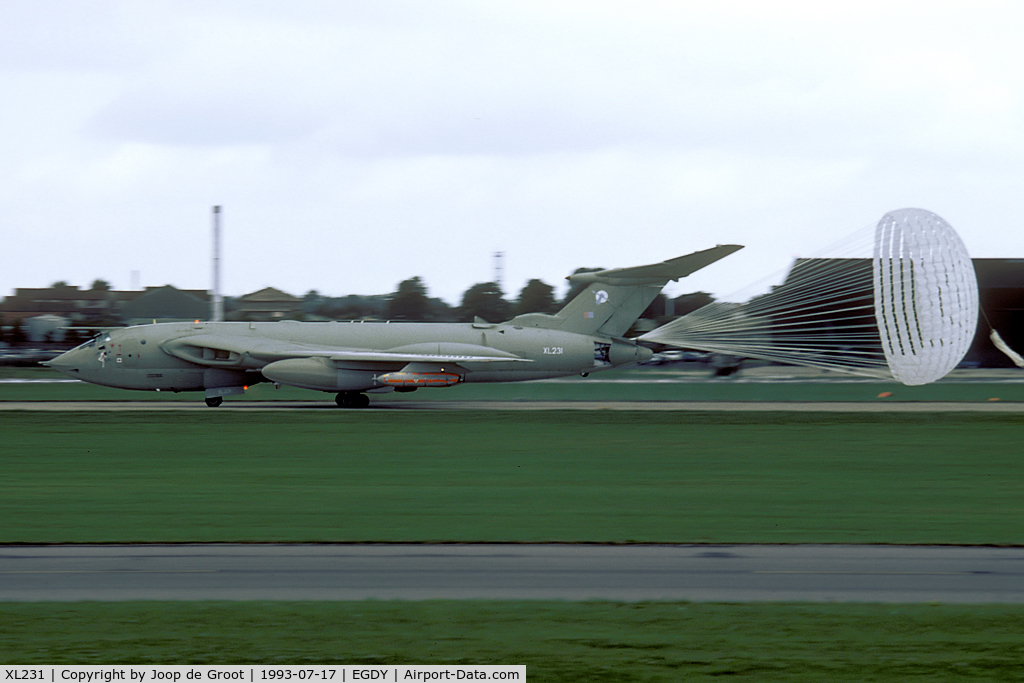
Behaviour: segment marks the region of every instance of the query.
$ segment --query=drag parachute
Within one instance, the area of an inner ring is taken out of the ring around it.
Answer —
[[[966,249],[954,229],[938,215],[919,209],[904,209],[887,213],[877,224],[874,248],[873,271],[875,316],[887,364],[894,378],[907,385],[925,384],[942,378],[960,362],[971,344],[977,327],[979,303],[976,274]]]
[[[886,213],[860,244],[857,239],[847,240],[844,247],[855,254],[796,260],[780,285],[741,303],[717,301],[639,337],[644,341],[711,352],[835,370],[878,378],[893,378],[907,385],[925,384],[943,378],[965,356],[976,331],[979,308],[977,282],[973,265],[962,241],[950,225],[936,214],[920,209],[903,209]]]

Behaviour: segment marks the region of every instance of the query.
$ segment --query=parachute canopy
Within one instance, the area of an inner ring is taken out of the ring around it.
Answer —
[[[925,384],[942,378],[958,364],[966,353],[976,332],[979,304],[976,274],[966,248],[952,227],[939,216],[921,209],[903,209],[887,213],[878,223],[875,234],[873,272],[875,316],[887,364],[894,378],[907,385]]]
[[[973,265],[959,236],[943,218],[922,209],[903,209],[887,213],[875,226],[861,257],[797,259],[781,284],[743,303],[715,302],[641,336],[640,340],[672,346],[835,370],[879,378],[894,378],[908,386],[940,380],[962,360],[975,334],[978,315],[978,290]]]

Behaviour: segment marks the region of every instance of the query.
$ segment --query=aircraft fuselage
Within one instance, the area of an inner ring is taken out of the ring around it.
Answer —
[[[226,322],[161,323],[111,330],[53,360],[50,365],[74,377],[99,385],[138,390],[188,391],[245,386],[268,380],[326,392],[388,390],[388,385],[375,378],[401,371],[410,362],[390,359],[348,361],[328,357],[306,358],[296,352],[292,358],[277,358],[259,350],[268,343],[297,344],[320,349],[414,350],[420,354],[433,354],[453,360],[438,360],[433,370],[458,376],[453,383],[522,381],[588,373],[644,360],[652,353],[628,340],[508,324],[370,323],[347,322],[303,323],[286,321],[270,323]],[[488,362],[451,359],[463,350],[489,349],[515,356],[506,362],[499,357]]]

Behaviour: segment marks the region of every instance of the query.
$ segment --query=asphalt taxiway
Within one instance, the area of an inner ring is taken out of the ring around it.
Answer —
[[[1024,547],[897,546],[875,545],[748,545],[394,544],[348,545],[197,544],[193,545],[108,545],[0,546],[0,601],[245,600],[296,600],[341,601],[369,599],[539,599],[632,601],[659,600],[734,602],[782,601],[869,602],[1024,603]]]

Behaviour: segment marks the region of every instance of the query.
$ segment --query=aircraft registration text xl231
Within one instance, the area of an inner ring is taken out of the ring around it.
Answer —
[[[50,361],[48,365],[72,377],[97,384],[128,389],[168,391],[204,391],[208,406],[220,405],[224,396],[243,393],[246,387],[264,381],[338,394],[335,401],[342,407],[364,407],[370,403],[366,393],[405,392],[427,387],[447,387],[466,382],[511,382],[574,375],[645,361],[652,351],[623,336],[668,282],[680,279],[742,248],[735,245],[724,245],[650,265],[569,275],[570,281],[584,288],[557,314],[527,313],[496,325],[479,319],[472,323],[223,322],[161,323],[110,330]]]

